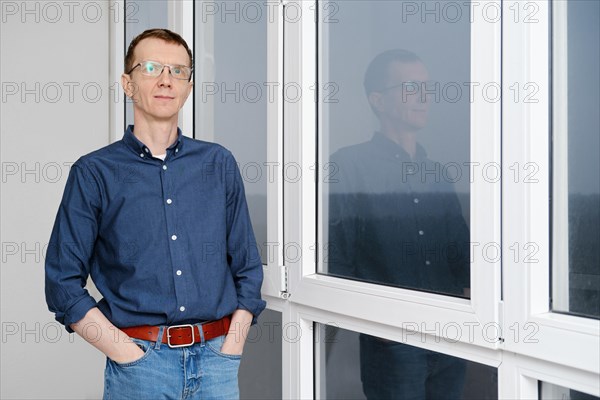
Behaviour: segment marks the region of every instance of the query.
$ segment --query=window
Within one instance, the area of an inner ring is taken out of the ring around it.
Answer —
[[[599,397],[580,392],[575,390],[566,388],[561,386],[551,384],[544,382],[539,382],[539,400],[553,400],[557,399],[566,400],[598,400]]]
[[[318,97],[320,188],[320,224],[322,231],[320,241],[327,244],[327,257],[318,269],[320,273],[381,284],[465,297],[470,293],[469,225],[470,217],[470,110],[469,87],[471,67],[470,22],[467,17],[454,22],[430,18],[425,21],[418,15],[407,12],[407,4],[399,1],[324,2],[318,25],[319,56]]]
[[[319,331],[320,371],[318,387],[321,391],[315,398],[332,399],[391,399],[395,398],[436,399],[498,399],[497,369],[493,367],[400,342],[338,328],[334,326],[318,324]]]
[[[600,3],[596,1],[554,2],[553,13],[553,131],[553,241],[552,310],[600,319],[600,156],[598,150],[600,146],[600,115],[597,111],[600,107],[600,67],[598,63],[600,56]]]

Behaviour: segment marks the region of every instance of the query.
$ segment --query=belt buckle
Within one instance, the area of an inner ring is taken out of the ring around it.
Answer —
[[[185,324],[181,325],[176,325],[167,327],[166,331],[167,335],[167,343],[170,348],[174,348],[192,346],[195,342],[195,334],[194,330],[193,325],[189,324]],[[191,342],[178,345],[173,345],[170,341],[171,337],[170,333],[170,329],[177,328],[184,328],[182,327],[186,327],[190,328],[191,332]]]

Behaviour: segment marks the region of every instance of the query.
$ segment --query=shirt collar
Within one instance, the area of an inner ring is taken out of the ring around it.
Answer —
[[[134,125],[129,125],[126,130],[122,139],[125,144],[134,151],[140,156],[143,154],[150,154],[150,149],[134,135],[133,131],[134,129]],[[167,152],[173,150],[176,155],[180,154],[183,146],[182,133],[181,129],[177,127],[177,139],[172,145],[167,148]]]
[[[384,135],[380,132],[375,132],[372,139],[372,143],[376,145],[380,150],[393,157],[406,159],[411,160],[410,155],[399,145]],[[427,157],[426,151],[424,149],[418,142],[416,145],[416,151],[415,155],[414,160],[425,160]]]

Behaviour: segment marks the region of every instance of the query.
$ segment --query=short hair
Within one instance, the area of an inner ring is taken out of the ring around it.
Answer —
[[[190,60],[190,67],[193,66],[193,55],[186,41],[178,34],[167,29],[148,29],[137,36],[131,41],[126,54],[124,62],[124,71],[127,73],[133,67],[135,47],[143,40],[149,38],[155,38],[160,39],[166,42],[182,45],[187,52]]]
[[[422,62],[420,58],[414,53],[407,50],[399,49],[391,49],[377,55],[370,63],[366,71],[364,79],[364,86],[367,97],[370,93],[384,90],[387,82],[389,66],[394,62]]]

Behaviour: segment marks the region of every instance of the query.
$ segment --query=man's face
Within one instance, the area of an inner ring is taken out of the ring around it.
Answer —
[[[400,129],[413,131],[421,129],[426,126],[427,122],[429,106],[426,93],[421,94],[420,90],[429,87],[425,83],[429,78],[427,70],[423,63],[419,62],[393,62],[388,69],[388,77],[386,88],[391,88],[379,93],[373,93],[369,99],[378,112],[379,117],[387,120]]]
[[[141,73],[141,67],[137,67],[129,74],[122,74],[122,84],[126,94],[132,98],[134,106],[134,115],[150,120],[169,120],[177,117],[177,113],[182,107],[191,91],[193,83],[186,80],[175,79],[171,75],[168,67],[164,68],[161,75],[157,77],[146,76]],[[133,67],[142,61],[154,61],[164,64],[190,66],[190,61],[187,51],[182,45],[171,43],[155,38],[147,38],[139,42],[135,49]]]

